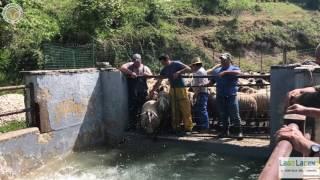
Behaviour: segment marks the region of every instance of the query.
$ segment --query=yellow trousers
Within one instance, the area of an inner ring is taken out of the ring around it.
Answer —
[[[191,131],[193,127],[191,111],[191,106],[190,102],[188,98],[187,89],[185,88],[172,88],[171,87],[170,92],[171,113],[172,119],[171,124],[173,129],[176,130],[180,129],[180,125],[182,121],[184,124],[184,130],[189,131]]]

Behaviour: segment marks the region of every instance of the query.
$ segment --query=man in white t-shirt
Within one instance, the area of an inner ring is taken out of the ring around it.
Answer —
[[[191,83],[192,86],[200,86],[198,87],[194,87],[192,88],[194,91],[196,99],[196,104],[195,102],[193,113],[194,111],[194,119],[196,123],[196,125],[193,129],[200,131],[207,131],[209,128],[209,121],[207,108],[208,96],[209,96],[207,87],[202,87],[209,83],[208,78],[196,78],[196,76],[207,76],[206,70],[202,67],[202,63],[201,58],[197,57],[192,60],[191,69],[192,67],[193,76],[195,77]]]

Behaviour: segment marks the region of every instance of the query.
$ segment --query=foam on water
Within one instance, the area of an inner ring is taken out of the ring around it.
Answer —
[[[191,152],[190,147],[174,144],[161,144],[155,143],[154,146],[131,146],[120,147],[115,149],[109,149],[103,148],[92,151],[73,153],[65,159],[55,161],[25,177],[22,179],[48,180],[52,179],[59,180],[98,180],[102,179],[115,180],[139,180],[150,179],[154,180],[171,179],[251,179],[256,179],[264,163],[263,161],[249,159],[233,158],[227,155],[219,155],[206,150],[195,150],[193,147]]]

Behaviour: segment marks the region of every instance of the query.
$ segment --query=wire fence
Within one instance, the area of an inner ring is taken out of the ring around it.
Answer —
[[[159,55],[164,51],[163,47],[158,46],[151,40],[136,43],[139,45],[132,46],[132,42],[105,42],[103,43],[95,41],[91,44],[81,45],[76,44],[72,45],[46,44],[43,45],[44,61],[44,69],[55,69],[80,68],[95,67],[95,63],[107,61],[113,66],[118,67],[123,63],[129,61],[132,54],[136,53],[140,53],[142,56],[144,64],[150,67],[155,73],[159,73],[161,66],[158,60]],[[265,73],[269,72],[271,66],[284,64],[301,63],[314,60],[315,47],[311,49],[292,50],[288,51],[284,49],[278,49],[271,53],[262,49],[250,52],[234,53],[233,63],[241,68],[245,72],[251,72],[249,71]],[[205,68],[209,68],[219,62],[219,54],[222,52],[213,52],[208,54],[208,51],[204,52],[196,51],[192,52],[187,50],[183,51],[177,47],[167,48],[166,53],[169,53],[173,60],[180,60],[188,65],[194,56],[202,56]]]
[[[96,59],[95,44],[88,44],[80,46],[78,45],[71,45],[65,46],[50,44],[44,44],[43,46],[44,60],[44,69],[64,69],[83,68],[94,67],[95,65]]]

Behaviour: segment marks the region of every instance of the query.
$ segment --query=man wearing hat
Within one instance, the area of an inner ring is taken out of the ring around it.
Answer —
[[[202,62],[200,58],[201,57],[197,57],[192,60],[191,67],[193,74],[194,78],[195,77],[191,83],[192,86],[198,86],[196,87],[192,87],[193,91],[194,91],[196,99],[193,112],[194,112],[194,119],[196,123],[196,125],[193,129],[201,132],[202,131],[207,131],[209,128],[209,121],[207,108],[208,96],[209,96],[208,92],[208,88],[203,86],[208,85],[208,79],[206,78],[196,78],[196,76],[207,76],[207,72],[206,71],[202,66]]]
[[[164,54],[159,57],[159,60],[164,67],[159,74],[164,77],[169,79],[170,85],[170,92],[171,116],[172,116],[171,123],[172,128],[177,135],[190,135],[193,127],[191,111],[191,106],[190,102],[188,98],[187,90],[185,87],[185,83],[181,76],[183,73],[191,72],[191,68],[179,61],[172,61],[168,55]],[[155,85],[150,93],[153,94],[155,90],[159,87],[162,81],[160,78]],[[181,120],[184,124],[184,129],[181,129]]]
[[[147,82],[146,78],[142,77],[145,76],[152,75],[150,68],[142,64],[141,54],[134,54],[131,59],[131,60],[132,61],[122,65],[120,69],[121,72],[127,75],[128,89],[128,94],[129,116],[129,124],[127,128],[127,130],[135,130],[138,120],[139,114],[141,113],[141,109],[143,105],[146,101],[146,99],[148,95],[148,89]]]
[[[232,129],[235,135],[238,139],[242,139],[243,135],[242,134],[241,120],[239,112],[239,106],[237,98],[237,94],[238,88],[237,89],[238,76],[241,72],[239,67],[232,65],[232,58],[231,54],[227,53],[223,53],[220,57],[221,67],[215,68],[212,75],[214,76],[213,80],[216,84],[217,92],[217,101],[220,121],[222,122],[222,131],[219,137],[229,136],[230,123],[229,118],[232,123]]]

